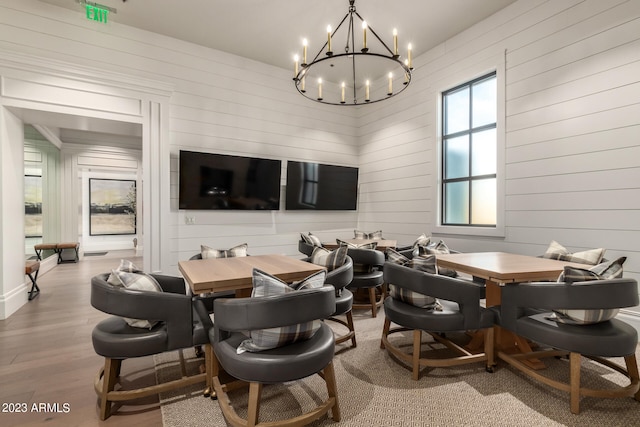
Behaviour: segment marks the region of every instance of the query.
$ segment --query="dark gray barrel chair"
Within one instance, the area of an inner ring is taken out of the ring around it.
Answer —
[[[325,283],[333,285],[336,291],[336,309],[333,315],[327,319],[338,323],[344,326],[348,329],[348,333],[336,337],[336,345],[351,339],[352,344],[352,348],[357,346],[352,313],[353,301],[353,293],[346,287],[352,282],[353,276],[353,260],[347,255],[347,259],[343,265],[327,273]],[[302,260],[309,262],[315,246],[307,243],[301,239],[298,244],[299,251],[308,257]],[[346,315],[346,321],[336,317],[341,315]]]
[[[384,278],[386,283],[437,298],[442,306],[442,312],[415,306],[389,296],[384,303],[386,317],[382,335],[381,348],[386,348],[389,353],[412,367],[412,378],[418,381],[421,366],[438,367],[453,366],[476,362],[486,361],[486,369],[491,373],[495,364],[493,348],[494,344],[493,334],[494,314],[491,310],[481,307],[480,301],[484,296],[484,286],[474,282],[420,271],[409,267],[387,262],[384,266]],[[474,354],[446,337],[444,333],[469,331],[473,330],[485,330],[485,341],[484,353]],[[427,332],[437,341],[461,355],[448,358],[431,358],[421,357],[421,343],[422,331]],[[395,345],[389,339],[389,334],[413,330],[413,344],[411,354],[402,351],[400,345]],[[391,328],[391,322],[400,327]]]
[[[316,409],[289,420],[281,420],[272,425],[303,425],[309,423],[331,410],[333,421],[340,421],[340,414],[333,363],[335,345],[333,332],[329,326],[322,322],[319,330],[309,339],[269,350],[237,354],[236,349],[247,336],[243,332],[268,328],[274,328],[328,318],[335,310],[335,292],[333,286],[325,286],[321,288],[300,290],[284,294],[261,297],[226,299],[216,299],[213,304],[216,315],[215,327],[209,330],[210,344],[205,346],[206,370],[209,382],[213,384],[214,392],[211,398],[217,398],[223,414],[232,425],[262,425],[258,421],[262,385],[288,382],[319,374],[326,382],[328,397]],[[243,421],[237,414],[230,402],[226,389],[234,389],[237,384],[222,384],[218,377],[222,370],[242,382],[249,383],[248,419]]]
[[[347,328],[348,332],[345,334],[336,336],[336,344],[340,344],[351,339],[352,347],[357,347],[352,311],[353,299],[353,293],[346,287],[352,282],[353,276],[353,262],[351,258],[347,256],[344,264],[327,273],[325,283],[333,286],[335,290],[336,302],[336,308],[333,314],[325,320],[330,320],[340,324]],[[346,316],[346,320],[336,317],[342,315]],[[310,262],[310,258],[303,258],[304,261]]]
[[[636,306],[639,302],[637,281],[630,279],[608,279],[567,284],[551,282],[510,284],[502,288],[501,305],[493,308],[498,315],[496,320],[500,326],[539,344],[539,350],[517,356],[499,352],[498,356],[531,377],[557,389],[570,393],[570,411],[575,414],[579,413],[580,396],[605,397],[633,397],[640,402],[639,386],[640,382],[635,352],[639,343],[636,329],[622,321],[615,318],[599,323],[586,325],[564,324],[551,319],[552,309],[610,309]],[[609,388],[605,390],[582,387],[580,381],[581,355],[593,360],[625,375],[630,379],[630,384],[624,387]],[[570,363],[570,378],[568,383],[549,378],[525,365],[521,359],[565,356],[568,352]],[[604,358],[624,357],[627,369]]]
[[[372,313],[372,317],[376,317],[379,307],[381,307],[387,293],[382,268],[385,262],[384,252],[374,249],[348,248],[347,255],[353,260],[354,269],[353,280],[347,287],[354,293],[359,289],[366,289],[368,294],[369,299],[369,303],[353,303],[353,309],[370,309]],[[376,296],[376,289],[380,289],[380,296]]]
[[[307,256],[308,257],[310,257],[314,250],[315,246],[308,243],[300,239],[298,244],[298,248],[299,252]]]
[[[97,275],[91,279],[91,306],[112,316],[99,322],[94,328],[92,334],[93,347],[97,353],[105,358],[104,366],[99,370],[94,382],[94,387],[100,399],[100,418],[104,420],[110,416],[112,402],[135,399],[205,381],[205,374],[198,374],[187,377],[184,371],[184,359],[180,357],[183,370],[183,378],[149,387],[131,390],[113,390],[120,379],[121,363],[126,359],[152,355],[174,350],[178,350],[208,343],[207,332],[213,325],[201,301],[185,294],[185,284],[183,278],[159,275],[152,275],[162,287],[163,292],[150,292],[116,287],[107,283],[108,273]],[[121,317],[159,321],[152,329],[130,327]]]

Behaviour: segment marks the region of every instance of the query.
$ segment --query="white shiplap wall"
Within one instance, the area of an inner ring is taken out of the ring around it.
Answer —
[[[69,71],[73,73],[73,66],[90,67],[167,83],[174,88],[170,101],[169,122],[170,151],[171,263],[163,267],[164,272],[177,273],[177,260],[187,259],[199,250],[200,244],[223,248],[248,241],[251,254],[276,252],[297,255],[298,231],[312,231],[323,237],[333,238],[344,229],[351,233],[357,223],[357,213],[241,212],[181,211],[177,210],[178,154],[180,149],[286,160],[304,160],[350,166],[358,165],[358,143],[354,112],[326,107],[301,98],[291,85],[290,72],[243,58],[110,22],[106,25],[88,21],[80,14],[31,0],[0,0],[0,48],[70,64]],[[185,225],[185,214],[195,219],[195,225]],[[285,182],[286,162],[283,162],[282,183]]]
[[[411,87],[400,97],[363,113],[360,119],[362,188],[360,224],[366,230],[383,229],[384,234],[409,244],[420,232],[432,233],[437,216],[436,187],[437,183],[436,126],[438,92],[446,82],[461,83],[476,76],[478,72],[504,62],[506,107],[505,150],[505,238],[441,235],[450,246],[463,251],[498,250],[534,255],[543,253],[551,240],[555,239],[574,251],[603,246],[609,259],[626,255],[625,276],[640,279],[640,249],[637,244],[640,234],[640,2],[619,0],[551,1],[519,1],[419,58]]]

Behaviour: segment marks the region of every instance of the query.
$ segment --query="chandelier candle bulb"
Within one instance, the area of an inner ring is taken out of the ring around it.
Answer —
[[[399,56],[398,50],[398,46],[397,29],[394,28],[393,31],[393,36],[394,52],[394,56],[397,57]]]
[[[407,64],[409,68],[409,69],[413,69],[412,64],[412,46],[410,43],[408,46],[408,53],[407,58],[408,63]]]
[[[298,55],[294,55],[294,79],[296,79],[299,71],[299,67],[298,63],[299,59]]]
[[[362,52],[366,52],[368,50],[367,47],[367,25],[366,21],[362,21],[363,37],[363,47]]]
[[[318,79],[318,100],[322,100],[323,99],[322,94],[322,79]]]
[[[365,100],[366,102],[370,102],[370,81],[368,80],[366,80],[365,87]]]
[[[304,39],[303,40],[303,60],[302,65],[303,67],[307,65],[307,50],[308,42],[306,38]]]
[[[303,93],[307,92],[306,91],[306,80],[304,76],[301,78],[300,85],[300,91]]]
[[[344,104],[345,102],[345,82],[342,82],[341,85],[341,103]]]
[[[392,95],[393,91],[392,84],[393,78],[393,74],[390,72],[388,75],[388,95]]]
[[[328,25],[327,28],[327,55],[331,55],[332,53],[331,38],[331,34],[332,30],[330,25]]]

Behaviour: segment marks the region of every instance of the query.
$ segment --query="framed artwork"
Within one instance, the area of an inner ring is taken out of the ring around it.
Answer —
[[[25,175],[25,237],[42,237],[43,233],[42,198],[42,176],[36,175]]]
[[[89,178],[89,196],[90,210],[89,233],[92,236],[107,235],[127,235],[136,234],[136,180],[101,179]]]

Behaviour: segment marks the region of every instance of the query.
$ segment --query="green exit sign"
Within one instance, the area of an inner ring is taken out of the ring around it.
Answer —
[[[103,23],[108,23],[108,18],[109,10],[96,6],[88,4],[85,4],[86,10],[86,15],[87,19]]]

